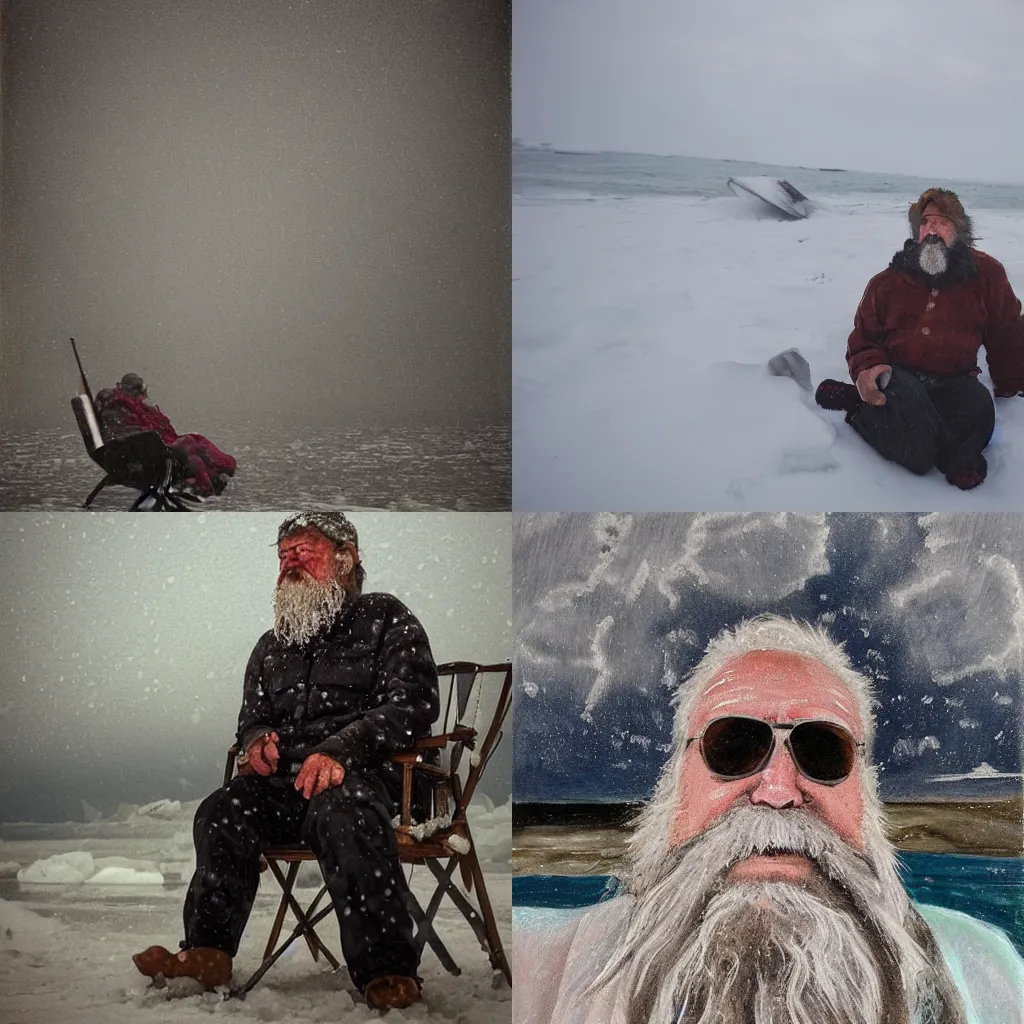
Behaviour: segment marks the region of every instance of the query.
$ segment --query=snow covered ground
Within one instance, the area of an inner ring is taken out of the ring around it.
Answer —
[[[313,961],[300,940],[244,1000],[224,1000],[220,992],[200,993],[190,981],[173,982],[164,989],[153,989],[131,964],[130,955],[156,943],[174,949],[181,936],[181,906],[194,864],[190,836],[191,822],[197,803],[159,802],[140,809],[125,808],[111,820],[59,825],[4,825],[0,856],[0,1024],[174,1024],[211,1019],[230,1021],[351,1022],[380,1020],[359,1001],[344,968],[336,974]],[[391,1011],[387,1021],[448,1021],[477,1024],[511,1020],[511,991],[503,981],[496,983],[490,964],[458,912],[447,900],[438,913],[437,930],[463,971],[461,977],[448,976],[429,949],[423,958],[424,1002],[405,1011]],[[485,797],[477,801],[470,819],[503,940],[511,945],[511,801],[495,809]],[[243,979],[258,966],[277,904],[277,884],[266,874],[235,963],[236,978]],[[308,903],[318,889],[315,865],[304,865],[299,898]],[[432,878],[424,868],[413,871],[412,887],[423,903],[433,891]],[[322,939],[338,955],[337,927],[328,919],[318,929]]]
[[[682,197],[516,197],[513,205],[513,507],[517,509],[894,510],[988,510],[1024,508],[1024,398],[997,401],[997,431],[988,451],[989,478],[977,491],[964,493],[949,485],[936,471],[921,479],[880,459],[844,422],[842,414],[820,410],[793,380],[769,376],[765,364],[772,355],[794,346],[808,359],[815,385],[826,376],[848,381],[844,353],[856,306],[870,277],[883,269],[907,236],[906,197],[850,195],[820,199],[806,221],[782,222],[758,212],[755,199]],[[1002,262],[1018,297],[1024,296],[1024,211],[970,209],[981,248]]]

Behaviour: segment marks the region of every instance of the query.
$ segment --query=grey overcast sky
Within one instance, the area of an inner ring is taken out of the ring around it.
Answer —
[[[0,820],[81,820],[83,799],[109,814],[120,801],[138,803],[160,798],[197,799],[217,787],[236,726],[245,664],[255,643],[272,622],[272,595],[276,571],[275,531],[285,514],[232,512],[177,516],[80,513],[0,515],[0,726]],[[352,512],[367,573],[366,591],[389,591],[405,602],[425,626],[436,661],[506,662],[511,654],[511,517],[509,513],[389,512]],[[483,789],[498,801],[510,793],[511,737],[507,736],[490,764]]]
[[[513,13],[513,136],[558,147],[684,155],[794,165],[821,166],[995,182],[1024,183],[1024,5],[1017,0],[857,0],[851,3],[791,0],[762,3],[743,0],[516,0]]]

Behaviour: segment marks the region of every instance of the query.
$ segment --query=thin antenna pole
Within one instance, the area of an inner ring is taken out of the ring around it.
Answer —
[[[80,384],[82,391],[88,398],[91,407],[95,410],[95,402],[85,374],[84,368],[77,349],[73,336],[70,341],[75,358],[78,367]]]

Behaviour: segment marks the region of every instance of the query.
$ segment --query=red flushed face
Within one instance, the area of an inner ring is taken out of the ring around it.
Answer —
[[[784,734],[778,732],[769,762],[756,774],[728,782],[709,771],[697,742],[691,743],[682,758],[680,797],[669,840],[674,847],[695,837],[740,801],[777,809],[799,809],[817,816],[847,842],[862,849],[863,802],[859,764],[846,779],[832,786],[815,782],[800,773],[784,741]],[[707,687],[691,713],[687,737],[698,736],[710,721],[729,715],[746,716],[772,723],[787,723],[810,719],[830,721],[848,730],[859,744],[864,742],[864,731],[854,700],[845,685],[820,663],[810,657],[782,651],[752,651],[728,662]],[[800,855],[781,854],[776,856],[755,855],[733,866],[728,877],[734,880],[797,880],[810,874],[813,865]]]
[[[304,530],[285,538],[278,544],[279,562],[278,586],[286,579],[298,580],[310,578],[318,582],[326,582],[334,576],[336,569],[335,555],[337,549],[332,541],[317,531]]]
[[[952,220],[941,213],[937,205],[929,203],[923,211],[917,241],[921,241],[930,234],[939,236],[947,246],[952,245],[956,237],[956,229]]]

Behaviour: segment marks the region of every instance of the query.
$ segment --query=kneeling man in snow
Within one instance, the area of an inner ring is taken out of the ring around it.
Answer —
[[[963,914],[912,903],[900,882],[867,752],[873,737],[871,685],[824,632],[790,620],[765,615],[719,635],[678,695],[673,753],[630,841],[627,892],[567,921],[538,912],[519,923],[513,1017],[518,1024],[678,1024],[682,1022],[776,1024],[985,1024],[1015,1021],[1024,1002],[1024,964],[1002,932]]]
[[[848,340],[847,361],[855,386],[831,380],[822,381],[816,396],[820,406],[847,411],[847,421],[878,453],[920,475],[937,467],[950,483],[967,490],[984,482],[988,467],[983,453],[994,431],[995,409],[989,390],[978,381],[978,350],[984,344],[996,397],[1007,398],[1024,391],[1024,326],[1020,306],[1001,263],[974,247],[973,227],[955,192],[931,187],[908,209],[912,236],[884,270],[870,280],[856,312],[854,329]]]
[[[157,945],[132,958],[143,975],[190,976],[210,986],[226,984],[258,888],[260,851],[264,846],[304,843],[317,855],[339,922],[342,948],[352,980],[374,1010],[408,1006],[419,998],[418,956],[406,901],[407,887],[391,822],[400,796],[400,776],[389,759],[429,733],[439,709],[437,673],[422,625],[398,599],[388,594],[365,594],[356,530],[341,512],[292,515],[281,524],[277,540],[280,568],[275,598],[275,627],[259,640],[248,662],[238,726],[239,774],[200,805],[193,825],[197,865],[184,903],[184,938],[176,955]]]

